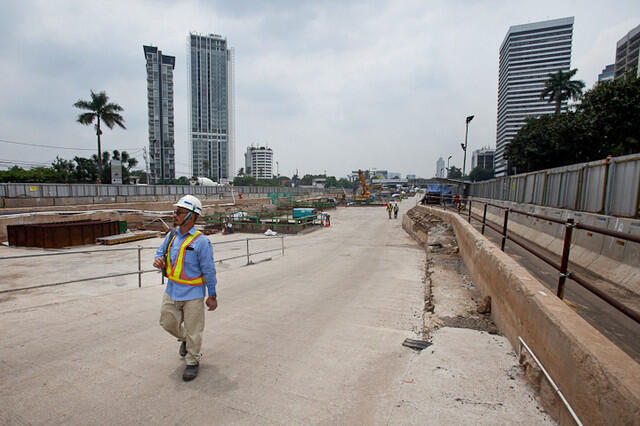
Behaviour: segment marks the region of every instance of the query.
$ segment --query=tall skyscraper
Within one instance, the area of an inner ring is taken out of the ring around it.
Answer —
[[[174,119],[173,71],[175,67],[175,57],[163,55],[161,51],[156,47],[144,45],[143,48],[146,61],[148,96],[149,153],[150,161],[149,182],[156,184],[170,181],[175,179]]]
[[[208,36],[190,33],[188,37],[188,50],[189,125],[192,175],[197,176],[208,177],[220,183],[235,177],[234,151],[234,115],[233,50],[228,47],[227,40],[221,36],[212,34]]]
[[[447,177],[445,175],[445,162],[443,158],[439,157],[437,161],[436,173],[436,177],[441,178]]]
[[[477,167],[488,169],[494,169],[494,158],[495,150],[491,149],[488,147],[484,147],[473,151],[472,158],[472,170]]]
[[[247,148],[245,155],[245,175],[253,176],[257,179],[269,179],[273,178],[273,152],[271,148],[265,147],[254,147],[252,146]]]
[[[640,44],[640,25],[638,25],[625,36],[617,42],[616,50],[615,71],[615,80],[622,78],[626,75],[632,75],[640,78],[640,68],[639,64],[640,58],[639,54]]]
[[[574,17],[514,26],[510,27],[500,48],[499,57],[499,72],[497,118],[497,131],[495,161],[495,176],[502,176],[508,173],[508,165],[505,156],[505,148],[519,131],[527,117],[554,113],[555,105],[539,98],[549,75],[558,71],[569,72],[570,66]],[[561,106],[566,108],[566,100]]]

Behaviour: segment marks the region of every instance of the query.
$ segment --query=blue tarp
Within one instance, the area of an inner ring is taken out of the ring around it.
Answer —
[[[451,189],[445,185],[439,184],[427,184],[427,193],[436,194],[450,195],[451,193]]]

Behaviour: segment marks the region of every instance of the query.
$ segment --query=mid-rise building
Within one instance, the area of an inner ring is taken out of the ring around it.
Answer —
[[[446,177],[445,166],[445,162],[443,158],[439,157],[437,161],[436,172],[436,177],[440,178],[444,178]]]
[[[570,71],[572,40],[574,17],[565,18],[514,26],[510,27],[500,48],[499,57],[499,69],[495,166],[496,176],[503,176],[509,172],[505,149],[524,124],[526,117],[555,113],[555,104],[539,98],[550,75],[560,70],[564,72]],[[566,107],[566,101],[562,101],[562,107]]]
[[[192,175],[208,177],[219,182],[225,182],[235,177],[234,150],[235,145],[234,130],[234,81],[233,50],[229,48],[227,40],[218,34],[202,35],[190,33],[188,37],[188,68],[189,112],[190,155]]]
[[[614,74],[615,64],[609,64],[611,65],[606,65],[602,72],[598,75],[597,83],[612,81],[614,80]]]
[[[495,150],[485,147],[480,149],[474,150],[472,156],[472,170],[477,167],[485,169],[494,169],[494,158]]]
[[[638,25],[625,36],[617,42],[616,49],[615,72],[614,78],[617,80],[627,75],[630,75],[640,77],[640,68],[639,64],[640,58],[639,54],[640,42],[640,25]]]
[[[174,115],[173,71],[175,67],[175,57],[163,55],[157,47],[143,45],[143,49],[146,61],[147,79],[149,150],[149,182],[154,184],[169,182],[175,178]]]
[[[245,153],[245,175],[252,176],[258,179],[272,179],[274,175],[273,172],[273,152],[271,148],[265,147],[258,147],[250,146]]]

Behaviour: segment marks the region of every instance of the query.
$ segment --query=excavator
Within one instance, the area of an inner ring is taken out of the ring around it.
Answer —
[[[356,195],[356,200],[364,201],[369,200],[371,196],[364,174],[362,170],[358,170],[359,182],[360,180],[361,188],[361,193]]]

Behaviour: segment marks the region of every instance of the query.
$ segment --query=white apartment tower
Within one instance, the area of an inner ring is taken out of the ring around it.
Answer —
[[[539,98],[548,76],[560,70],[567,73],[570,69],[574,17],[559,19],[514,26],[510,27],[500,48],[497,117],[497,131],[495,161],[495,176],[504,176],[509,172],[505,152],[506,147],[519,131],[527,117],[554,113],[555,105]],[[566,100],[561,106],[566,107]]]
[[[173,71],[175,67],[175,57],[163,55],[157,47],[143,45],[144,55],[145,53],[147,76],[149,147],[149,159],[150,171],[149,182],[155,184],[172,181],[175,177],[174,121]]]
[[[228,47],[227,40],[219,35],[202,35],[190,33],[188,37],[188,71],[190,152],[191,168],[193,176],[207,177],[219,182],[225,182],[235,177],[234,150],[235,143],[234,130],[234,91],[233,50]]]
[[[256,178],[257,179],[272,179],[274,175],[273,172],[273,152],[271,148],[265,147],[254,147],[252,146],[247,148],[245,155],[245,174]]]

